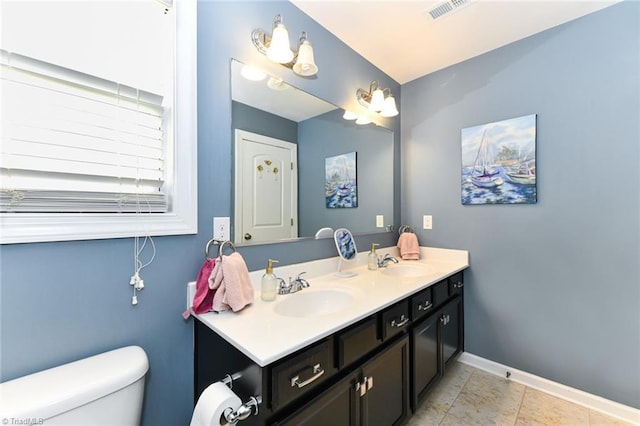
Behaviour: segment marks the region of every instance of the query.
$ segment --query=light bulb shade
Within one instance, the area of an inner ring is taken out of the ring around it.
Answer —
[[[274,77],[270,77],[270,78],[267,82],[267,87],[273,90],[278,91],[286,90],[289,86],[282,79]]]
[[[354,120],[358,118],[358,115],[355,113],[351,111],[345,110],[344,114],[343,115],[343,119],[348,120]]]
[[[365,125],[371,123],[371,120],[367,117],[360,115],[355,122],[356,124],[361,125]]]
[[[383,90],[379,89],[377,89],[373,91],[369,108],[374,111],[378,112],[382,110],[384,105],[384,97]]]
[[[271,41],[266,53],[267,57],[272,61],[284,64],[291,62],[294,55],[290,48],[289,43],[288,31],[283,24],[279,23],[274,27]]]
[[[382,109],[380,113],[381,116],[386,117],[393,117],[398,115],[399,113],[397,109],[394,97],[390,95],[384,100],[384,104]]]
[[[293,71],[297,74],[303,76],[313,76],[318,72],[318,68],[315,64],[314,59],[313,49],[309,41],[305,40],[300,44],[299,48],[297,60],[293,67]]]

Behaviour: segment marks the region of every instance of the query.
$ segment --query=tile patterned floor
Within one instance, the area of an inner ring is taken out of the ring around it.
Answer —
[[[451,426],[493,425],[510,426],[626,426],[630,424],[603,414],[525,386],[505,379],[461,363],[455,362],[445,376],[431,392],[420,408],[408,422],[408,426],[430,426],[434,425]]]

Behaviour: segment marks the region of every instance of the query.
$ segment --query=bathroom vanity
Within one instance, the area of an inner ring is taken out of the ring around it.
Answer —
[[[252,396],[261,398],[258,413],[240,422],[247,425],[376,425],[385,426],[403,424],[445,372],[449,364],[464,347],[463,271],[469,265],[466,251],[421,248],[421,261],[401,261],[377,272],[367,270],[365,253],[351,269],[359,275],[347,279],[334,277],[336,258],[277,268],[275,274],[286,279],[304,271],[312,286],[294,294],[279,296],[275,302],[261,302],[258,293],[254,304],[239,312],[209,313],[196,316],[195,323],[195,350],[194,371],[196,400],[207,386],[229,375],[233,375],[233,390],[245,403]],[[263,271],[251,272],[252,282],[258,283]],[[383,251],[397,256],[397,249],[390,248]]]

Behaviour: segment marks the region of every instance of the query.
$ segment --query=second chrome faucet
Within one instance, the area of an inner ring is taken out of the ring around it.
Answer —
[[[284,279],[280,278],[279,279],[278,294],[282,295],[294,293],[299,291],[310,286],[309,282],[300,276],[307,272],[300,272],[293,281],[290,276],[287,284]]]

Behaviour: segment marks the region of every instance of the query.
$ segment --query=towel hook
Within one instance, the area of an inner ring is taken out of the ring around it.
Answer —
[[[233,251],[234,252],[238,251],[237,250],[235,246],[231,241],[227,240],[224,241],[215,239],[210,239],[206,245],[205,252],[205,259],[211,259],[210,252],[211,245],[215,244],[219,245],[218,253],[218,257],[221,257],[223,253],[224,247],[228,243]]]
[[[212,239],[208,241],[207,245],[206,243],[205,254],[205,259],[211,259],[210,254],[209,256],[209,251],[212,244],[219,244],[218,240]]]
[[[224,248],[225,245],[228,244],[230,245],[233,252],[236,252],[237,250],[235,246],[231,241],[227,240],[220,243],[218,255],[220,257],[222,257]]]
[[[408,225],[401,225],[399,229],[399,234],[401,234],[407,232],[411,233],[415,233],[412,227]]]

